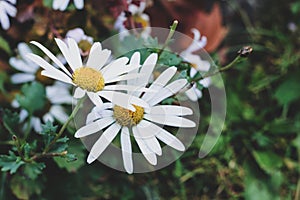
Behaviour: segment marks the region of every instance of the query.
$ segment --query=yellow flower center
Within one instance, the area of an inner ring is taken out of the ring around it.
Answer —
[[[148,21],[144,19],[139,15],[134,15],[133,18],[134,22],[137,24],[137,28],[143,28],[143,29],[149,26],[149,25]]]
[[[73,76],[73,83],[75,84],[81,88],[90,92],[96,92],[100,91],[104,88],[105,84],[104,79],[100,71],[98,71],[95,69],[89,67],[83,66],[85,67],[81,67],[75,70],[72,76]]]
[[[123,126],[134,126],[138,124],[143,118],[144,114],[144,108],[143,108],[139,106],[133,105],[135,107],[136,111],[134,112],[119,106],[114,106],[113,111],[113,116],[114,118],[117,122],[118,123]]]
[[[84,52],[89,51],[91,49],[92,45],[89,41],[85,40],[81,40],[78,44],[79,48]]]

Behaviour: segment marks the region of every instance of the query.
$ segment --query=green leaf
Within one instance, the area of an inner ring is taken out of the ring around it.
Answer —
[[[182,61],[182,58],[175,54],[171,52],[167,51],[163,51],[160,56],[158,62],[160,64],[170,66],[175,66],[179,65]]]
[[[300,78],[299,73],[295,73],[297,74],[292,74],[291,76],[286,78],[284,82],[278,87],[275,93],[275,97],[280,104],[283,105],[287,105],[294,101],[299,99],[300,97],[300,92],[299,94],[300,88]]]
[[[25,108],[31,114],[38,110],[42,110],[45,104],[46,96],[45,89],[43,85],[37,82],[32,82],[34,83],[23,85],[21,89],[22,95],[17,95],[16,98],[19,103],[21,107]]]
[[[51,135],[56,133],[58,126],[56,125],[55,127],[51,121],[47,121],[46,124],[42,124],[42,129],[41,134],[44,135],[49,135],[49,134]]]
[[[52,8],[53,0],[43,0],[43,3],[45,7]]]
[[[33,180],[37,178],[42,172],[42,170],[47,166],[43,163],[39,163],[33,162],[31,163],[29,163],[25,164],[24,168],[24,172],[29,178]]]
[[[26,163],[20,159],[22,158],[17,156],[11,151],[9,151],[9,155],[0,155],[0,163],[1,171],[9,171],[11,175],[12,174],[16,173],[16,172],[19,168],[21,166]]]
[[[54,157],[53,159],[60,168],[64,168],[65,169],[69,172],[74,172],[76,171],[85,164],[85,150],[82,144],[78,141],[73,141],[69,143],[68,152],[72,152],[70,153],[63,157]]]
[[[22,176],[16,175],[14,175],[10,183],[10,187],[13,194],[19,199],[31,199],[30,197],[34,194],[41,194],[43,186],[40,181],[32,180],[29,179]]]
[[[15,112],[13,112],[7,109],[4,110],[3,119],[2,118],[4,126],[10,133],[10,134],[14,135],[15,133],[16,125],[19,124],[19,114]]]
[[[252,153],[258,165],[266,172],[270,174],[274,173],[274,171],[278,170],[283,164],[283,160],[279,156],[274,153],[270,151],[253,151]]]
[[[7,79],[8,79],[8,76],[6,72],[2,72],[1,70],[0,75],[0,91],[4,94],[6,95],[7,91],[5,89],[4,84]]]
[[[11,49],[8,43],[4,38],[0,36],[0,49],[4,50],[6,53],[11,54],[11,52],[12,54]]]

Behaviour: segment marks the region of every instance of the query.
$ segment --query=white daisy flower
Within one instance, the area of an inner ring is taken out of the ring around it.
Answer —
[[[81,55],[85,56],[89,54],[88,53],[93,43],[93,38],[89,36],[85,35],[84,31],[80,28],[74,28],[76,29],[69,30],[66,34],[66,38],[73,38],[77,43],[80,49],[80,51]],[[65,39],[65,40],[67,44],[67,39]]]
[[[52,6],[54,10],[58,10],[63,11],[67,8],[68,5],[70,0],[53,0],[53,4]],[[81,9],[83,9],[84,5],[84,0],[73,0],[76,8],[80,10]]]
[[[72,103],[73,98],[71,94],[70,93],[70,89],[69,85],[66,84],[61,82],[56,81],[53,86],[48,86],[44,89],[46,89],[46,97],[47,105],[49,105],[49,110],[45,113],[39,117],[40,116],[32,116],[31,119],[30,125],[34,130],[36,132],[40,133],[42,129],[42,120],[43,121],[45,124],[48,120],[52,122],[56,119],[57,120],[62,124],[66,122],[68,118],[69,117],[64,108],[63,105],[71,105]],[[20,112],[20,121],[21,123],[25,121],[25,120],[29,115],[28,111],[24,110],[23,108]],[[16,108],[20,107],[20,106],[16,99],[12,102],[12,106]]]
[[[141,106],[148,106],[145,102],[140,99],[135,97],[131,97],[125,93],[117,92],[117,90],[144,90],[142,87],[125,85],[121,85],[111,84],[116,82],[135,78],[141,75],[139,74],[127,74],[127,73],[140,67],[140,65],[131,65],[127,68],[126,66],[129,60],[127,57],[122,57],[117,59],[106,65],[105,65],[112,52],[106,49],[102,50],[101,43],[97,42],[92,45],[87,62],[83,64],[78,46],[75,40],[71,38],[68,38],[68,45],[58,38],[56,42],[70,67],[69,71],[49,50],[39,43],[34,41],[30,42],[42,50],[61,70],[55,67],[39,56],[34,54],[27,54],[27,57],[44,69],[41,74],[48,77],[76,86],[74,97],[77,98],[81,98],[86,94],[95,105],[100,106],[103,104],[101,97],[115,104],[129,109],[134,111],[136,109],[130,104],[135,104]],[[157,58],[156,54],[152,57]],[[156,64],[152,62],[152,66]]]
[[[9,29],[10,25],[10,22],[8,16],[15,17],[17,13],[17,10],[14,5],[16,4],[16,0],[0,0],[0,22],[3,29],[5,30]]]
[[[140,34],[142,36],[140,37],[146,38],[150,35],[151,31],[150,24],[150,19],[149,15],[145,14],[144,11],[146,7],[146,2],[139,2],[139,6],[135,5],[137,4],[130,3],[128,7],[128,11],[131,13],[132,17],[135,27],[142,30]],[[121,41],[124,37],[129,35],[129,31],[128,30],[125,26],[125,24],[124,24],[127,19],[124,12],[122,12],[118,17],[115,23],[114,28],[119,31]]]
[[[156,155],[162,155],[162,150],[158,140],[159,140],[179,151],[184,151],[185,147],[180,140],[170,133],[156,124],[159,124],[176,127],[195,127],[195,123],[181,116],[193,114],[192,110],[186,107],[171,105],[157,105],[162,101],[180,91],[188,82],[184,79],[179,79],[167,84],[177,71],[176,67],[171,67],[166,70],[153,82],[149,88],[152,91],[143,93],[138,91],[130,93],[132,96],[139,97],[148,103],[150,107],[146,107],[134,105],[137,111],[133,112],[111,103],[106,103],[101,107],[95,107],[87,118],[87,124],[79,129],[74,136],[78,138],[84,137],[105,129],[103,133],[95,143],[90,151],[87,162],[90,163],[97,159],[113,140],[120,131],[121,144],[124,167],[128,173],[132,173],[133,169],[132,150],[130,137],[130,133],[132,133],[142,153],[148,162],[153,165],[157,165],[157,159]],[[155,65],[149,66],[150,55],[145,62],[139,72],[145,74],[145,76],[127,81],[128,83],[143,87],[147,85]],[[132,65],[139,65],[140,61],[140,55],[136,53],[131,58]]]
[[[193,41],[188,48],[180,53],[180,56],[186,61],[192,64],[193,68],[190,69],[190,77],[193,78],[197,73],[198,72],[206,72],[208,71],[210,67],[210,63],[208,61],[202,60],[200,56],[192,53],[203,48],[207,43],[207,38],[204,36],[201,37],[200,32],[196,29],[192,29],[193,35],[194,33],[194,37]],[[197,89],[197,87],[195,83],[190,89],[186,91],[186,94],[190,100],[195,101],[202,97],[202,94],[201,90]],[[199,81],[199,83],[205,87],[209,86],[211,82],[211,78],[209,77]]]

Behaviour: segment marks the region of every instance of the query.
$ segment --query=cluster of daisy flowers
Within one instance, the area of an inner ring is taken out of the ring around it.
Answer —
[[[166,105],[161,102],[185,90],[189,85],[187,80],[183,78],[180,79],[176,78],[177,68],[173,66],[169,66],[165,71],[161,72],[159,76],[153,80],[153,73],[158,60],[158,53],[151,53],[142,64],[140,52],[135,52],[130,58],[124,57],[120,57],[116,59],[112,59],[112,52],[107,49],[103,49],[100,42],[94,42],[79,29],[75,29],[69,32],[69,36],[77,32],[80,36],[71,38],[71,36],[63,40],[56,38],[55,41],[64,59],[60,59],[44,46],[38,42],[34,41],[30,43],[39,48],[48,58],[44,58],[32,52],[27,52],[24,60],[34,66],[40,66],[42,69],[40,73],[44,76],[55,80],[65,85],[70,85],[75,87],[73,98],[78,99],[88,97],[94,106],[86,119],[86,124],[77,130],[75,134],[75,138],[82,138],[94,134],[100,134],[100,137],[94,142],[86,162],[91,163],[97,159],[114,139],[120,134],[122,156],[125,170],[129,173],[133,173],[132,142],[133,137],[140,150],[147,161],[153,165],[157,165],[157,155],[162,157],[162,149],[159,141],[179,151],[184,151],[185,147],[183,143],[162,126],[168,126],[180,128],[193,128],[197,124],[186,117],[193,114],[192,109],[179,105]],[[188,49],[180,54],[186,57],[187,61],[193,61],[193,52],[204,46],[207,42],[205,37],[200,38],[200,33],[194,30],[195,39]],[[84,55],[84,51],[79,47],[82,40],[91,44],[87,60],[83,59]],[[200,96],[190,95],[196,89],[192,87],[186,93],[192,100],[196,100]],[[38,69],[32,70],[22,70],[26,73],[35,73]],[[200,60],[195,60],[194,66],[198,65]],[[50,112],[45,118],[50,116]],[[28,79],[32,78],[28,75]]]

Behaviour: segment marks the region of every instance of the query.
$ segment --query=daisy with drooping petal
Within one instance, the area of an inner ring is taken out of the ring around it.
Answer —
[[[135,78],[141,75],[139,74],[127,74],[127,73],[140,67],[140,65],[130,65],[126,67],[129,60],[127,57],[122,57],[117,59],[106,65],[111,53],[110,51],[106,49],[102,50],[101,42],[97,42],[92,45],[87,62],[83,64],[78,46],[75,40],[71,38],[68,38],[68,45],[60,39],[56,39],[57,44],[70,67],[70,71],[45,47],[36,41],[30,42],[42,50],[61,70],[55,67],[39,56],[31,53],[26,56],[44,69],[41,73],[43,75],[60,81],[74,85],[76,87],[74,95],[75,98],[81,98],[86,94],[95,105],[100,106],[103,104],[101,97],[106,99],[119,106],[127,108],[134,111],[136,109],[130,104],[134,104],[142,106],[148,106],[145,102],[140,99],[135,97],[131,97],[127,94],[121,92],[117,92],[117,90],[129,91],[132,90],[139,90],[144,91],[144,88],[136,86],[111,84],[116,82]]]
[[[133,0],[128,6],[128,10],[131,14],[132,19],[135,26],[130,28],[142,29],[140,33],[141,37],[146,38],[150,35],[151,31],[150,24],[150,19],[148,15],[144,13],[144,11],[146,7],[146,2],[142,1],[135,2]],[[128,18],[126,17],[125,12],[121,12],[117,19],[115,23],[114,28],[119,31],[121,41],[125,36],[128,36],[129,34],[128,28],[126,28],[125,23],[126,22]]]
[[[5,30],[9,29],[10,25],[9,17],[7,16],[15,17],[17,13],[17,10],[14,5],[16,4],[16,0],[0,0],[0,22],[3,29]]]
[[[70,0],[53,0],[53,4],[52,6],[54,10],[58,10],[63,11],[67,8],[68,5]],[[79,9],[83,9],[84,5],[84,0],[73,0],[76,8]]]
[[[193,113],[191,109],[186,107],[171,105],[159,105],[159,103],[181,90],[188,82],[184,79],[179,79],[169,83],[177,71],[177,67],[171,67],[166,70],[153,82],[149,88],[151,92],[142,93],[139,91],[130,92],[132,96],[139,97],[150,105],[148,108],[142,106],[134,105],[135,109],[134,112],[111,103],[105,103],[100,107],[95,107],[87,118],[87,124],[79,129],[74,136],[78,138],[84,137],[105,129],[103,133],[95,143],[90,151],[87,162],[90,163],[97,159],[118,134],[120,131],[121,144],[123,161],[125,170],[129,173],[133,173],[132,145],[131,144],[130,134],[132,133],[142,153],[148,162],[153,165],[157,165],[157,159],[156,155],[162,155],[162,150],[158,140],[159,140],[179,151],[184,151],[185,147],[180,140],[166,130],[157,125],[158,124],[176,127],[180,127],[184,128],[195,127],[195,122],[182,117]],[[145,76],[127,81],[129,84],[138,85],[143,87],[147,85],[152,74],[154,66],[148,64],[150,57],[148,57],[139,72],[145,74]],[[136,53],[131,57],[131,63],[138,66],[140,62],[140,55]]]
[[[192,53],[203,48],[207,43],[207,39],[205,36],[201,36],[200,32],[196,29],[192,29],[193,35],[194,33],[194,37],[193,41],[188,48],[180,53],[180,56],[186,61],[192,64],[193,68],[190,69],[190,77],[192,78],[199,72],[206,72],[208,71],[210,67],[210,63],[208,61],[202,60],[200,56]],[[202,97],[202,92],[197,87],[195,83],[190,89],[186,91],[186,94],[190,100],[195,101]],[[208,77],[201,80],[199,82],[203,87],[207,87],[209,86],[211,82],[211,78]]]
[[[72,38],[76,41],[80,49],[81,54],[84,56],[88,55],[88,53],[93,43],[93,38],[89,36],[87,36],[81,28],[74,28],[76,29],[69,30],[66,34],[66,38]],[[66,40],[67,43],[67,39]]]
[[[34,131],[38,133],[41,132],[42,128],[42,120],[45,124],[49,119],[52,123],[55,119],[61,123],[65,123],[69,117],[63,105],[71,105],[72,103],[73,98],[71,94],[70,93],[70,89],[69,85],[61,82],[56,81],[52,86],[48,86],[45,88],[46,92],[46,101],[46,106],[48,110],[44,113],[41,114],[41,116],[35,115],[31,116],[30,126],[34,129]],[[23,108],[20,112],[20,121],[21,123],[25,121],[25,120],[29,115],[28,111],[24,110]],[[16,99],[12,103],[13,107],[17,108],[20,106]]]

